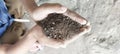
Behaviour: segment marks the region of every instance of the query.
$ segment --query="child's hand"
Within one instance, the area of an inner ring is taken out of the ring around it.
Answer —
[[[61,5],[56,3],[47,3],[43,4],[34,10],[31,15],[32,15],[32,16],[35,21],[39,21],[47,17],[49,15],[47,14],[54,13],[60,13],[70,17],[71,19],[83,25],[87,24],[87,20],[84,20],[86,19],[80,16],[80,15],[73,11],[72,11]],[[51,39],[46,36],[45,35],[43,32],[42,28],[38,25],[37,25],[33,27],[31,31],[32,34],[34,34],[34,36],[38,41],[40,44],[51,47],[55,48],[64,47],[66,45],[65,41],[56,41],[53,39]],[[84,29],[87,30],[89,29]]]

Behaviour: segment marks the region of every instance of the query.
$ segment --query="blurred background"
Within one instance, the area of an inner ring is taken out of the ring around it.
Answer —
[[[42,50],[37,52],[38,53],[27,53],[30,54],[120,54],[120,0],[36,0],[36,1],[38,5],[45,3],[59,3],[63,5],[76,12],[85,18],[89,21],[90,21],[92,27],[91,32],[88,33],[82,36],[74,42],[70,44],[65,48],[61,48],[57,49],[46,47]],[[28,17],[27,14],[23,17],[26,18]],[[35,23],[28,23],[32,25]]]

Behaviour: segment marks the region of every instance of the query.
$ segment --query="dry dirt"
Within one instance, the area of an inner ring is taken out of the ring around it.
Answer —
[[[51,13],[53,14],[49,14],[48,17],[47,17],[41,21],[39,21],[36,23],[42,27],[44,32],[48,38],[51,38],[56,40],[57,41],[63,41],[68,40],[72,38],[76,35],[79,34],[79,33],[85,31],[83,29],[85,26],[78,23],[70,19],[71,18],[62,14]]]

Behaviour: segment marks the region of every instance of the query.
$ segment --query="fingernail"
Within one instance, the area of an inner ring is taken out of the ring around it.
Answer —
[[[62,11],[66,12],[65,11],[68,9],[65,7],[61,7]]]
[[[84,25],[88,22],[85,20],[84,20],[80,23],[83,25]]]

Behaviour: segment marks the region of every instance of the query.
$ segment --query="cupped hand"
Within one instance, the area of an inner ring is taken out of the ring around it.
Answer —
[[[81,24],[86,24],[87,22],[88,21],[84,19],[86,18],[81,17],[80,15],[75,12],[68,9],[64,6],[60,5],[62,4],[54,3],[46,3],[44,4],[43,4],[38,7],[33,11],[31,15],[32,15],[32,16],[35,21],[39,21],[43,19],[49,15],[47,14],[54,13],[60,13],[70,17],[72,20],[76,21]]]
[[[64,42],[57,41],[53,39],[49,38],[43,33],[43,29],[38,25],[34,26],[30,31],[30,35],[31,33],[40,45],[46,46],[54,48],[58,48],[62,46],[64,43]]]
[[[59,13],[65,15],[69,17],[73,20],[83,25],[87,25],[89,28],[90,24],[89,26],[88,23],[86,19],[82,17],[78,14],[76,12],[72,11],[61,5],[57,3],[47,3],[43,4],[34,10],[32,14],[31,14],[34,20],[34,21],[38,21],[42,20],[47,17],[50,13]],[[33,33],[35,37],[38,41],[39,43],[50,47],[56,48],[63,47],[65,43],[63,40],[63,42],[61,41],[62,42],[56,41],[54,40],[49,38],[43,33],[43,29],[38,25],[37,25],[32,28],[31,33]],[[90,29],[88,28],[82,28],[86,31]]]

